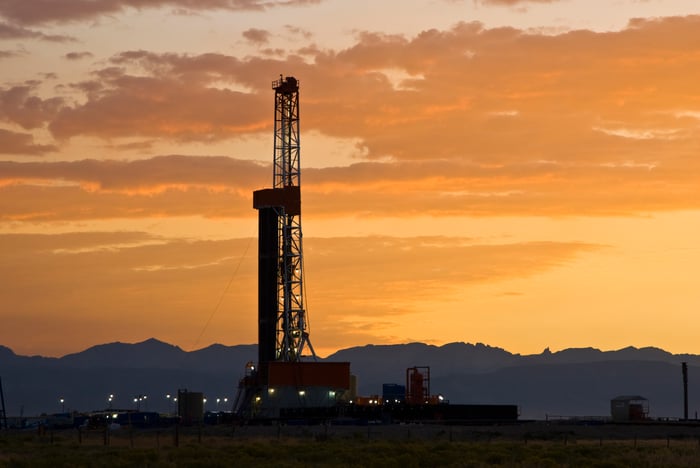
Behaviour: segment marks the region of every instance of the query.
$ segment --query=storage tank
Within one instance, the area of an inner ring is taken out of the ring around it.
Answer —
[[[178,415],[182,424],[189,425],[199,424],[203,422],[204,414],[204,396],[202,392],[191,392],[185,389],[178,390]]]

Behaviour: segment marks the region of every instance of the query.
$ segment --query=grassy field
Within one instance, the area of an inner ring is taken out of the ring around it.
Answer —
[[[83,431],[79,434],[77,430],[49,431],[41,435],[36,432],[0,432],[0,467],[162,467],[181,466],[204,467],[286,467],[331,466],[422,467],[445,466],[474,467],[506,466],[541,467],[681,467],[700,466],[700,445],[696,435],[677,432],[660,438],[655,432],[624,438],[624,433],[605,431],[597,439],[574,429],[514,431],[508,428],[475,428],[423,426],[349,427],[299,426],[295,427],[237,428],[196,428],[136,430],[123,429],[109,433],[106,441],[104,431]],[[627,436],[636,431],[627,429]]]

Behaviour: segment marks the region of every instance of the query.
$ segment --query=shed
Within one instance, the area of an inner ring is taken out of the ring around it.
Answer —
[[[649,409],[648,401],[645,397],[637,395],[622,395],[611,399],[611,414],[612,420],[616,422],[635,421],[639,421],[648,419]]]

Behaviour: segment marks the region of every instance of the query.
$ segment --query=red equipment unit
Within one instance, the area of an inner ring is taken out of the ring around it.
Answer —
[[[268,363],[268,384],[271,386],[292,386],[297,387],[320,386],[346,390],[350,388],[350,362],[292,362],[274,361]]]
[[[406,370],[406,403],[410,405],[420,405],[425,404],[430,397],[430,367],[413,367]]]

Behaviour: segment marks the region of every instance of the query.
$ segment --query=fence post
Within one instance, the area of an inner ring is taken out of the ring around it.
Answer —
[[[174,439],[174,445],[175,447],[179,447],[179,424],[176,424],[175,426]]]

